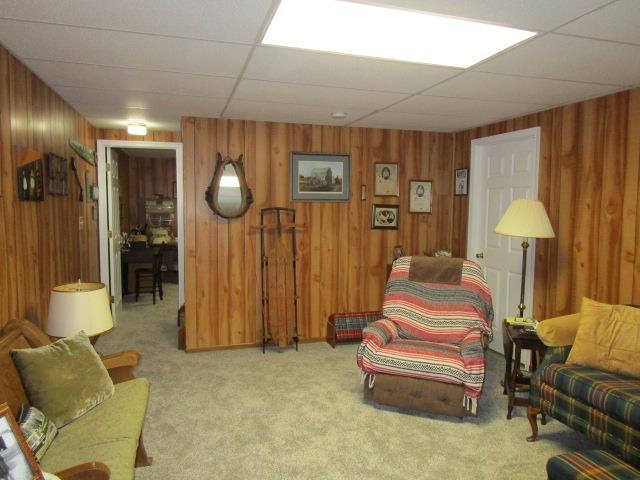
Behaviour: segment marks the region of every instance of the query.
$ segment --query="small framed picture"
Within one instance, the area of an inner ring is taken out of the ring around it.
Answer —
[[[398,164],[397,163],[375,163],[374,180],[374,196],[399,196]]]
[[[454,187],[456,196],[464,195],[468,195],[468,183],[469,169],[455,169],[455,182]]]
[[[398,229],[399,219],[399,205],[372,204],[372,210],[371,229]]]
[[[17,423],[7,403],[3,403],[0,407],[0,479],[25,480],[43,480],[44,478],[34,456],[29,448],[20,428]]]
[[[410,185],[409,192],[409,213],[432,213],[432,182],[425,180],[411,180],[409,184]]]

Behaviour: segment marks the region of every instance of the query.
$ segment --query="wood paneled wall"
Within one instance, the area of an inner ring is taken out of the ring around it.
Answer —
[[[145,207],[145,200],[159,194],[169,198],[173,198],[176,179],[176,173],[175,158],[161,158],[129,156],[123,153],[119,159],[119,173],[122,217],[121,222],[122,231],[129,231],[132,227],[146,224]]]
[[[49,196],[45,185],[45,198],[43,202],[18,201],[16,191],[17,145],[46,153],[51,152],[68,158],[74,156],[77,160],[81,180],[84,185],[84,172],[88,170],[95,180],[95,169],[83,161],[68,147],[68,138],[74,138],[91,148],[95,148],[95,129],[79,114],[5,49],[0,46],[0,280],[0,326],[15,318],[26,318],[43,327],[46,320],[50,288],[57,284],[74,281],[80,277],[84,280],[97,280],[99,276],[97,237],[97,213],[94,202],[78,202],[78,191],[73,174],[69,171],[69,196]]]
[[[325,335],[327,317],[334,312],[378,309],[381,304],[387,265],[392,260],[392,246],[401,244],[409,254],[451,247],[453,167],[450,134],[197,118],[182,118],[182,135],[184,146],[185,210],[185,259],[187,334],[187,348],[192,350],[229,346],[252,345],[261,340],[261,322],[259,302],[260,269],[258,265],[259,237],[251,227],[258,224],[260,208],[276,206],[296,208],[297,222],[306,225],[298,237],[299,259],[298,281],[300,298],[299,329],[302,339],[319,339]],[[344,203],[290,202],[289,156],[291,151],[351,153],[351,200]],[[241,219],[226,220],[214,215],[205,202],[204,192],[213,174],[216,151],[236,157],[244,153],[247,177],[256,202]],[[398,162],[400,166],[400,197],[372,197],[373,165],[377,162]],[[432,179],[434,194],[432,214],[408,214],[408,183],[409,179]],[[370,225],[371,203],[401,204],[400,230],[371,230]],[[360,200],[360,187],[364,183],[367,187],[367,200]]]
[[[640,141],[640,88],[499,123],[454,134],[454,168],[468,167],[470,163],[470,143],[473,139],[536,126],[542,128],[541,145],[539,197],[545,204],[556,234],[556,239],[538,240],[535,263],[534,316],[541,318],[578,311],[583,296],[610,303],[640,303],[640,221],[638,217],[640,202],[639,193]],[[453,252],[464,255],[466,251],[468,197],[454,197]]]

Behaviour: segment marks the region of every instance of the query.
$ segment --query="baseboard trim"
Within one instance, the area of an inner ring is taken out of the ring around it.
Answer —
[[[262,341],[258,342],[252,343],[247,343],[228,345],[220,345],[204,347],[189,348],[185,349],[186,353],[197,353],[211,351],[227,350],[247,348],[256,348],[262,346]],[[299,344],[312,343],[323,342],[327,340],[323,337],[314,337],[310,338],[303,338],[299,340]],[[271,344],[267,344],[267,349],[275,347]]]

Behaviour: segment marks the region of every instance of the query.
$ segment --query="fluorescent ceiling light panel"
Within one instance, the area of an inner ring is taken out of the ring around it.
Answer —
[[[466,68],[536,34],[534,32],[418,12],[337,0],[282,0],[263,39],[263,44],[412,62]]]

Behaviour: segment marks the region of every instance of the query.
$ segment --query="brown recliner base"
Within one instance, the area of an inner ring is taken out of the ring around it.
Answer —
[[[382,374],[377,373],[375,377],[373,388],[369,387],[369,375],[364,381],[364,398],[379,404],[443,415],[453,416],[461,418],[468,416],[477,416],[463,406],[464,386],[422,379]]]

